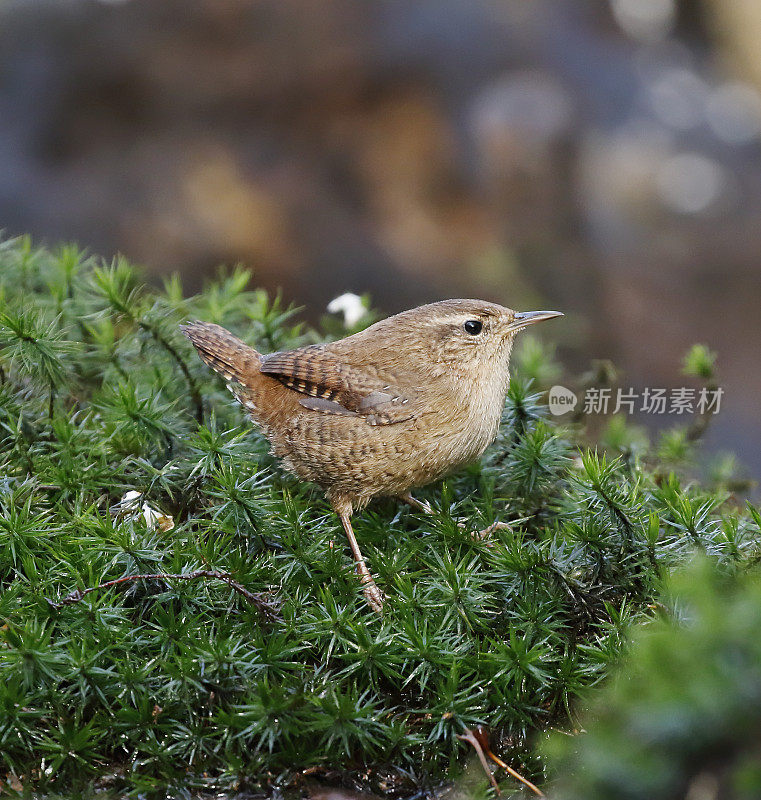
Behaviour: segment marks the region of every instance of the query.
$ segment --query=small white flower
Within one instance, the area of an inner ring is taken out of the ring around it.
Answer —
[[[351,328],[367,314],[367,310],[364,305],[361,297],[353,293],[345,293],[333,299],[328,305],[327,309],[329,313],[343,313],[344,317],[344,325]]]
[[[137,509],[138,503],[142,496],[140,492],[132,490],[124,494],[119,503],[118,506],[121,511],[131,511]]]
[[[174,525],[173,517],[149,506],[146,502],[142,507],[142,513],[147,527],[151,530],[159,529],[163,532],[173,529]]]
[[[147,502],[139,503],[143,495],[139,492],[133,490],[124,494],[120,501],[116,506],[113,513],[124,519],[134,519],[141,513],[149,530],[159,529],[164,532],[174,528],[173,517],[153,508]]]

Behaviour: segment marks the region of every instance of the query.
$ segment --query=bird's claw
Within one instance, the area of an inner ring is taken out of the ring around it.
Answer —
[[[378,614],[382,614],[385,601],[385,598],[383,594],[376,584],[370,578],[371,582],[363,584],[363,591],[366,599],[371,608]]]
[[[485,541],[489,539],[494,531],[499,530],[512,530],[511,525],[508,523],[500,521],[495,521],[482,530],[477,530],[472,532],[473,539],[477,541]],[[458,524],[458,528],[465,530],[469,527],[465,522],[461,521]]]

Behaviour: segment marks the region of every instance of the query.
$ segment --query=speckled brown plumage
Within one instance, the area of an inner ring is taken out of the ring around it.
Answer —
[[[439,479],[461,465],[478,458],[495,437],[508,384],[508,362],[515,332],[530,323],[560,315],[556,312],[517,313],[498,305],[478,300],[449,300],[412,309],[374,324],[366,330],[336,342],[262,355],[219,326],[198,321],[182,328],[203,360],[226,379],[230,388],[271,443],[273,452],[295,475],[322,486],[345,527],[369,603],[380,612],[383,600],[360,554],[350,523],[351,514],[377,495],[406,496],[410,489]]]

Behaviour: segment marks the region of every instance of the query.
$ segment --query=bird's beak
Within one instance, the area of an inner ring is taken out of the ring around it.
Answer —
[[[508,333],[514,333],[530,325],[556,317],[563,316],[562,312],[552,311],[533,311],[529,312],[516,312],[507,329]]]

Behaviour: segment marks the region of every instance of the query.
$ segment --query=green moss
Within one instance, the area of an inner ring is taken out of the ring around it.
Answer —
[[[699,548],[735,570],[757,554],[758,530],[751,517],[724,496],[669,474],[644,442],[630,448],[630,437],[610,434],[611,454],[585,450],[589,435],[579,422],[564,427],[548,417],[538,385],[529,386],[522,365],[538,380],[559,374],[544,350],[530,345],[508,396],[500,437],[484,461],[421,493],[437,510],[430,518],[381,500],[355,519],[358,540],[390,603],[382,619],[368,609],[360,593],[340,525],[320,493],[282,472],[219,380],[202,365],[177,328],[187,317],[214,320],[264,351],[316,341],[321,335],[294,322],[294,310],[248,287],[249,275],[241,270],[219,278],[196,297],[184,298],[177,278],[155,291],[124,258],[107,266],[67,245],[54,251],[35,249],[26,238],[0,242],[0,776],[11,772],[30,790],[71,795],[100,788],[120,797],[249,787],[264,791],[293,787],[305,768],[387,794],[413,795],[457,774],[468,746],[457,738],[466,726],[488,725],[494,750],[533,781],[543,781],[543,762],[533,745],[546,727],[574,725],[570,710],[577,696],[599,681],[619,657],[632,621],[651,619],[661,577]],[[69,593],[137,574],[179,574],[200,570],[223,573],[279,607],[279,619],[266,616],[227,582],[210,577],[128,581],[59,607]],[[497,518],[511,524],[483,543],[469,534]],[[174,520],[166,531],[138,511],[142,503]],[[137,512],[120,502],[129,491],[140,494]],[[753,780],[750,766],[736,780]]]
[[[669,585],[670,615],[636,631],[628,658],[602,692],[597,693],[580,722],[589,732],[580,738],[553,736],[544,749],[561,775],[551,796],[564,800],[606,800],[613,797],[623,800],[669,800],[691,796],[750,798],[761,797],[761,736],[758,723],[761,712],[761,575],[755,570],[738,576],[730,567],[718,571],[705,556],[674,576]]]

